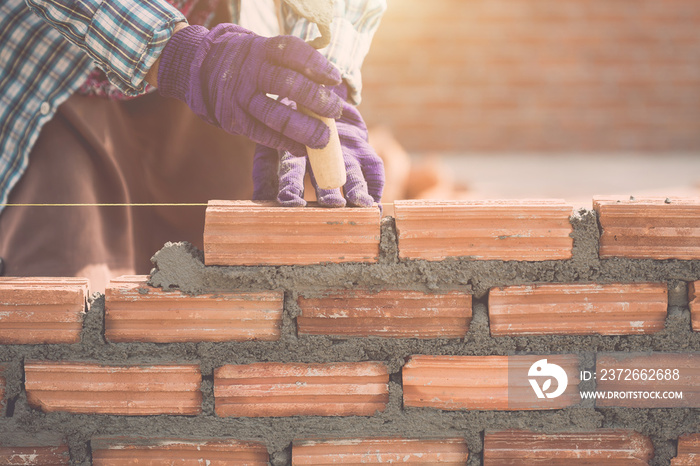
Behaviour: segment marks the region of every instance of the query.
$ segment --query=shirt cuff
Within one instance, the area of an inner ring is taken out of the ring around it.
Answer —
[[[185,16],[164,0],[143,0],[138,2],[128,1],[104,1],[96,12],[89,26],[85,39],[86,46],[98,66],[103,69],[111,82],[127,95],[137,95],[143,92],[146,84],[144,78],[159,56],[173,33],[174,25],[185,20]]]
[[[370,48],[371,42],[380,20],[386,8],[386,2],[382,0],[334,0],[334,18],[331,27],[331,43],[326,47],[319,50],[326,58],[338,68],[349,89],[348,100],[357,106],[361,100],[362,83],[361,66]],[[315,24],[303,18],[292,18],[288,11],[285,20],[288,29],[287,33],[309,41],[319,36],[320,32]]]

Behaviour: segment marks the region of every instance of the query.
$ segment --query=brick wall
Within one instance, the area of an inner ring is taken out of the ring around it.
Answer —
[[[424,462],[461,465],[546,464],[695,464],[700,430],[700,339],[697,294],[700,284],[700,199],[598,199],[593,210],[576,210],[561,201],[403,201],[395,204],[396,217],[381,217],[378,209],[337,209],[327,218],[312,206],[297,212],[265,203],[212,201],[208,210],[204,252],[184,243],[168,244],[155,254],[153,275],[113,279],[105,294],[89,295],[84,279],[0,278],[0,464],[170,464],[183,461],[261,465]],[[529,379],[554,364],[569,382],[558,397],[538,399]],[[581,390],[683,391],[683,399],[585,399]],[[585,374],[648,369],[664,381],[651,386],[643,381],[593,380]],[[259,248],[258,263],[251,262],[250,248]],[[360,244],[363,254],[345,260]],[[604,248],[606,242],[627,247]]]
[[[693,0],[662,2],[650,0],[539,0],[524,2],[509,0],[391,0],[364,66],[365,89],[361,109],[368,123],[388,125],[409,151],[493,152],[660,151],[697,151],[700,147],[700,26],[700,3]]]

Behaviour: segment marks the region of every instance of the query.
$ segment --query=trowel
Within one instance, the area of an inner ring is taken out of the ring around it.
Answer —
[[[322,189],[340,189],[346,182],[346,174],[341,147],[335,121],[334,119],[322,117],[307,109],[301,107],[300,110],[308,115],[320,120],[330,128],[330,134],[329,143],[324,148],[314,149],[307,147],[307,151],[312,170],[318,186]],[[284,0],[297,14],[316,24],[322,36],[309,41],[310,45],[317,49],[325,47],[330,43],[331,25],[333,18],[333,0]]]

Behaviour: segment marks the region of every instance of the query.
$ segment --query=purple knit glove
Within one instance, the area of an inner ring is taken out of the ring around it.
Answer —
[[[267,96],[268,93],[291,99],[321,115],[331,118],[340,117],[343,100],[325,86],[337,85],[341,80],[339,71],[318,52],[299,38],[289,36],[261,37],[239,26],[231,24],[219,24],[210,31],[200,26],[187,26],[172,36],[161,55],[158,74],[158,89],[163,96],[181,99],[198,115],[206,121],[222,128],[230,133],[245,135],[259,144],[300,155],[306,154],[304,146],[320,148],[327,144],[331,132],[325,124]]]
[[[367,128],[358,110],[353,105],[344,102],[342,116],[336,122],[346,168],[347,180],[343,188],[343,194],[338,190],[321,190],[316,183],[307,157],[297,157],[285,151],[279,151],[259,144],[256,148],[253,170],[254,192],[253,199],[258,200],[275,200],[285,206],[305,206],[304,193],[304,176],[309,171],[319,204],[328,207],[342,207],[348,204],[354,206],[367,207],[380,202],[385,180],[383,162],[369,144]],[[334,91],[345,99],[347,91],[344,85],[334,87]]]

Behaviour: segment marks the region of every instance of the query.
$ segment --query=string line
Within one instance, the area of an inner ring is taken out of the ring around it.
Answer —
[[[165,206],[202,206],[207,207],[208,203],[4,203],[0,203],[0,207],[142,207]],[[383,203],[384,206],[393,206],[393,203]]]
[[[4,204],[0,204],[0,207],[88,207],[86,206],[95,207],[109,207],[116,206],[120,207],[133,206],[137,207],[154,206],[207,206],[207,203],[8,203]]]

